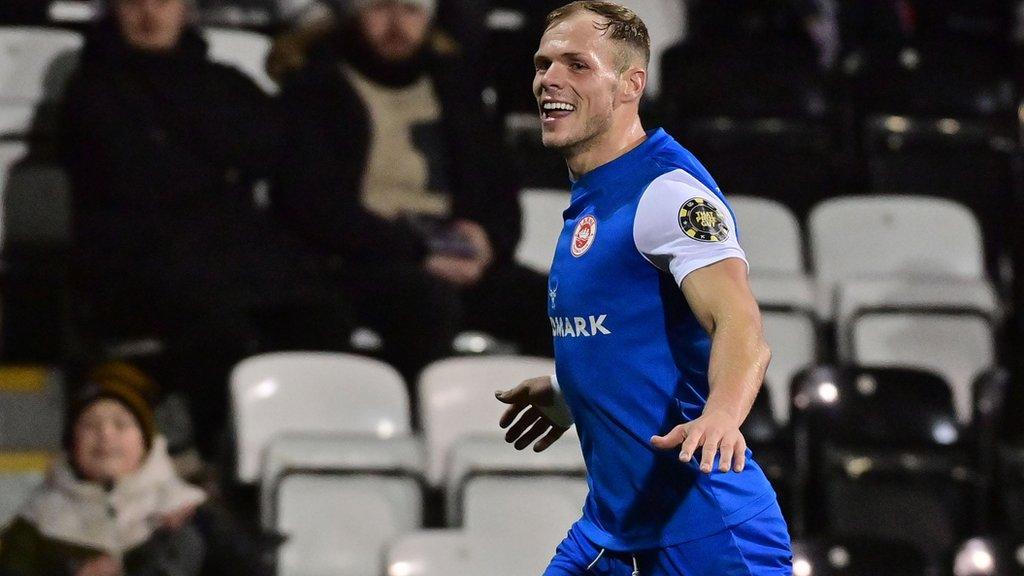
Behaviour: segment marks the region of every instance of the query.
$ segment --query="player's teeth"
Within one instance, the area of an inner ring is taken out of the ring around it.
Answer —
[[[565,103],[544,103],[544,109],[549,111],[556,110],[573,111],[575,109],[572,105]]]

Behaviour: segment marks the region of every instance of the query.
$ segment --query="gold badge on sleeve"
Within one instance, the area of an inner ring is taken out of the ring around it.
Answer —
[[[696,240],[704,242],[723,242],[727,240],[730,232],[725,220],[719,210],[712,204],[699,196],[688,200],[681,207],[678,215],[680,227],[686,235]]]

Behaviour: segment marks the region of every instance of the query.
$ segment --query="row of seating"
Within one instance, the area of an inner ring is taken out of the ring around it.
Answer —
[[[503,357],[451,359],[429,367],[419,385],[422,436],[411,435],[400,419],[405,404],[395,386],[377,396],[351,391],[360,377],[372,378],[378,387],[395,376],[372,361],[341,356],[276,354],[249,359],[235,371],[232,384],[238,440],[239,479],[260,483],[262,525],[289,538],[282,552],[283,568],[307,571],[318,556],[309,548],[324,545],[325,534],[336,529],[334,545],[376,513],[387,534],[373,533],[385,547],[390,536],[421,526],[424,494],[441,493],[446,525],[535,547],[531,561],[542,567],[561,532],[578,515],[586,488],[578,445],[567,437],[542,454],[514,452],[493,425],[502,408],[491,396],[491,390],[551,368],[548,360]],[[991,496],[993,447],[982,443],[994,421],[996,377],[979,386],[979,401],[971,425],[958,422],[949,386],[938,376],[904,369],[834,369],[820,366],[795,378],[790,400],[795,412],[789,433],[772,420],[770,406],[761,398],[744,428],[756,457],[775,485],[795,533],[905,540],[932,568],[944,562],[958,540],[987,525],[982,510]],[[999,496],[1021,492],[1021,484],[1010,481]],[[353,526],[335,519],[339,514],[352,518]],[[381,416],[386,404],[392,404],[392,417]],[[338,508],[325,507],[324,500],[333,497]],[[318,418],[328,412],[334,416],[325,423]]]

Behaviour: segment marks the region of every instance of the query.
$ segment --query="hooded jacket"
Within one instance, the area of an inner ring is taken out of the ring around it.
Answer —
[[[128,575],[166,573],[158,569],[175,568],[175,574],[198,574],[203,562],[204,548],[202,538],[191,524],[171,533],[162,526],[164,517],[179,510],[201,506],[206,500],[206,494],[200,489],[183,482],[175,473],[162,436],[158,436],[139,470],[108,487],[81,479],[65,455],[55,463],[44,483],[22,508],[13,524],[0,535],[0,569],[21,576],[73,574],[82,563],[101,555],[120,559]]]

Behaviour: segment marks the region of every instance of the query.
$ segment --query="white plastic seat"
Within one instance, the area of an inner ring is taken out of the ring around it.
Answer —
[[[0,454],[0,528],[6,526],[16,515],[36,488],[43,482],[46,471],[52,459],[51,454],[38,452],[10,452]]]
[[[807,313],[766,311],[762,314],[763,326],[766,340],[772,352],[772,359],[766,373],[766,384],[775,417],[779,424],[784,425],[789,422],[789,409],[791,402],[790,386],[795,375],[801,370],[814,364],[816,360],[817,336],[814,320]]]
[[[622,4],[635,11],[648,27],[651,43],[651,60],[648,69],[648,80],[646,93],[655,99],[661,91],[660,76],[661,66],[660,61],[664,51],[682,39],[686,31],[686,12],[683,1],[678,0],[623,0]]]
[[[61,434],[66,407],[63,377],[60,371],[43,367],[2,367],[0,371],[0,449],[16,451],[32,450],[55,451],[61,449]]]
[[[462,530],[446,529],[433,529],[413,532],[396,538],[388,548],[386,562],[387,576],[441,576],[487,574],[504,574],[496,569],[493,562],[486,562],[484,551],[486,538],[469,534]]]
[[[799,221],[792,211],[782,203],[769,199],[750,196],[736,195],[728,198],[736,217],[741,245],[746,253],[750,268],[750,279],[752,290],[762,307],[784,309],[813,310],[816,303],[814,283],[805,270],[802,234]]]
[[[419,439],[411,436],[386,439],[364,434],[287,433],[274,437],[266,450],[263,462],[260,505],[261,525],[267,529],[273,529],[276,524],[276,503],[281,483],[290,475],[316,473],[375,475],[392,478],[403,477],[419,482],[422,478],[423,452]]]
[[[849,356],[850,323],[859,315],[873,311],[941,312],[956,311],[969,311],[987,317],[995,326],[1002,318],[1002,310],[998,296],[991,283],[983,279],[962,279],[934,280],[891,278],[853,279],[843,281],[836,287],[834,301],[837,347]]]
[[[204,28],[203,34],[209,45],[209,58],[216,62],[234,66],[247,75],[262,89],[269,94],[277,94],[278,86],[274,80],[270,78],[265,69],[266,58],[271,46],[271,40],[264,35],[254,32],[242,30],[221,28]]]
[[[44,101],[52,101],[58,99],[65,83],[71,72],[77,67],[78,53],[82,45],[82,37],[73,31],[36,27],[0,27],[0,103],[9,104],[15,103],[32,105]]]
[[[985,318],[970,314],[902,313],[869,313],[854,320],[852,328],[852,353],[846,359],[851,362],[867,366],[904,366],[929,370],[945,378],[951,387],[958,418],[963,424],[969,424],[972,417],[973,383],[977,376],[993,367],[995,363],[995,345],[990,322]]]
[[[285,352],[257,356],[244,360],[235,367],[231,376],[231,390],[238,459],[237,474],[240,482],[251,483],[258,479],[263,451],[276,435],[288,432],[299,432],[373,434],[386,439],[410,434],[409,400],[404,382],[398,372],[387,364],[370,358],[346,354],[321,352]]]
[[[28,137],[31,132],[36,112],[36,104],[21,102],[0,102],[0,138],[19,139]],[[6,142],[3,144],[9,144],[14,142]]]
[[[937,282],[963,280],[985,280],[984,255],[981,230],[971,211],[966,207],[953,201],[934,197],[899,195],[874,195],[837,198],[824,201],[813,209],[810,216],[811,246],[815,270],[820,290],[820,314],[831,319],[834,312],[834,299],[837,286],[849,280],[903,278]]]
[[[283,478],[278,493],[278,515],[276,528],[287,540],[279,549],[278,574],[282,576],[380,576],[382,572],[385,545],[397,536],[414,530],[422,525],[422,495],[419,483],[409,478],[390,478],[372,475],[298,474]]]
[[[557,240],[564,226],[563,212],[569,206],[570,196],[568,191],[548,189],[530,189],[521,191],[520,198],[523,214],[523,230],[515,257],[517,262],[543,273],[547,273],[550,269]]]
[[[554,554],[556,546],[564,538],[564,533],[554,540],[541,542],[530,539],[525,541],[509,536],[503,532],[492,533],[470,532],[454,529],[424,530],[407,534],[393,541],[387,552],[387,576],[536,576],[544,571]]]
[[[548,564],[556,547],[571,527],[581,516],[588,490],[587,481],[581,478],[551,476],[539,477],[513,477],[481,476],[470,480],[466,485],[463,504],[465,515],[464,529],[471,534],[499,535],[509,547],[514,547],[520,563],[521,574],[540,574]]]
[[[450,449],[460,437],[473,434],[496,434],[499,430],[498,421],[506,406],[494,398],[494,391],[513,388],[525,379],[554,373],[554,362],[550,359],[516,356],[489,356],[445,359],[431,364],[421,372],[418,386],[420,418],[427,452],[427,467],[426,474],[429,484],[440,487],[444,480],[445,465]]]
[[[540,476],[557,475],[581,477],[586,476],[586,469],[577,436],[568,433],[542,452],[538,453],[530,449],[516,450],[504,440],[502,433],[462,436],[451,448],[446,468],[445,496],[447,524],[451,526],[461,525],[463,518],[462,504],[465,484],[480,476],[489,476],[505,474]]]

